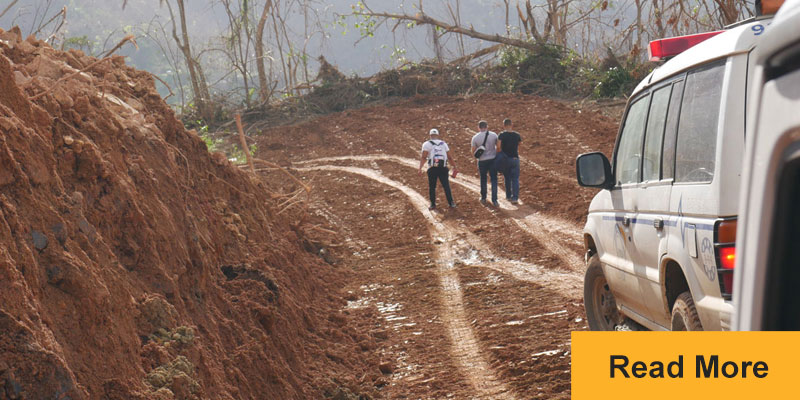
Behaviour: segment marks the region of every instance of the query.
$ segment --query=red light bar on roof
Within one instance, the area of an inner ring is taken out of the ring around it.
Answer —
[[[649,49],[650,61],[659,61],[677,55],[690,48],[706,40],[725,31],[714,31],[711,32],[682,36],[668,38],[651,41],[649,45]]]

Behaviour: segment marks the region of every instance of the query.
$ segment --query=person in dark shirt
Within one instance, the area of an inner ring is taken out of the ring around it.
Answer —
[[[506,192],[506,198],[513,204],[518,204],[519,198],[519,178],[520,172],[519,149],[519,144],[522,140],[520,134],[513,130],[513,124],[511,120],[507,118],[503,121],[504,131],[500,133],[498,137],[497,148],[498,153],[502,152],[505,157],[504,164],[504,168],[497,170],[503,172]]]

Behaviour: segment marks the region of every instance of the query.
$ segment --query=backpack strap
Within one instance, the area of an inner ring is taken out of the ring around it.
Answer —
[[[487,131],[484,138],[482,146],[485,147],[488,139],[489,132],[487,129]]]

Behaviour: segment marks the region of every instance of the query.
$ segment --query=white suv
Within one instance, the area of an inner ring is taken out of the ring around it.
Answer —
[[[735,328],[741,330],[800,330],[800,298],[797,288],[800,283],[800,271],[796,247],[800,242],[800,28],[800,0],[789,0],[776,16],[768,34],[764,35],[757,51],[750,111],[748,116],[749,132],[744,168],[743,187],[750,188],[740,196],[741,220],[735,282],[736,294],[736,309]]]
[[[617,140],[612,163],[601,153],[582,154],[577,160],[578,183],[584,186],[602,188],[591,203],[584,231],[584,238],[588,268],[585,276],[584,301],[590,329],[611,331],[626,317],[652,330],[729,330],[733,307],[731,302],[740,175],[745,139],[747,86],[754,61],[750,54],[769,23],[769,18],[759,17],[716,32],[651,42],[651,53],[655,56],[677,55],[656,69],[639,84],[630,97]]]

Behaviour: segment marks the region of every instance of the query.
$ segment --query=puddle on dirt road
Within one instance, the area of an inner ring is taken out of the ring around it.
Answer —
[[[403,328],[414,328],[418,323],[407,321],[409,317],[400,314],[404,307],[401,303],[380,301],[376,297],[382,296],[392,297],[393,285],[371,284],[369,285],[362,285],[358,288],[363,292],[363,296],[355,300],[348,301],[344,309],[363,309],[371,307],[375,307],[385,322],[382,326],[398,331]],[[394,345],[381,352],[388,358],[393,359],[393,372],[389,378],[393,384],[419,379],[421,366],[409,361],[409,355],[398,345]],[[422,335],[424,332],[414,331],[412,335]],[[353,292],[347,293],[354,296]]]
[[[557,315],[562,314],[566,314],[567,312],[567,310],[560,310],[558,311],[557,311],[541,314],[536,315],[528,317],[529,319],[533,319],[543,317]]]
[[[377,300],[375,296],[368,295],[379,290],[393,290],[393,285],[386,285],[372,284],[370,285],[363,285],[359,288],[366,295],[355,300],[348,300],[345,309],[363,309],[374,305],[386,322],[391,323],[391,327],[396,330],[402,327],[411,327],[416,326],[416,323],[410,322],[397,322],[408,320],[408,316],[398,314],[403,308],[403,304],[387,302]],[[350,295],[354,294],[350,291]],[[391,297],[391,292],[388,296]]]

